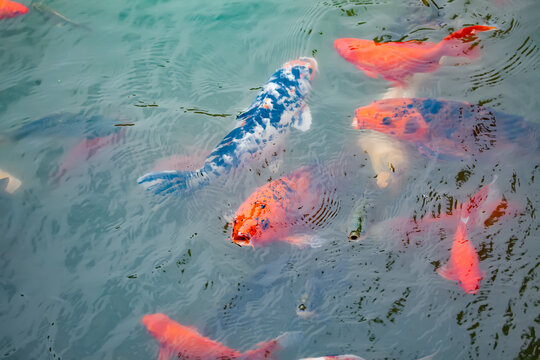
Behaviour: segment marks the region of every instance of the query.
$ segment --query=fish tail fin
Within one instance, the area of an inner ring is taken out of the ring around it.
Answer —
[[[137,183],[156,194],[164,195],[176,192],[180,192],[188,190],[193,190],[204,185],[208,182],[208,175],[202,171],[183,171],[170,170],[166,171],[152,172],[142,176],[137,179]]]
[[[476,33],[486,31],[497,29],[495,27],[479,25],[462,28],[452,33],[443,39],[441,43],[443,50],[443,55],[452,56],[464,56],[473,60],[479,58],[481,54],[478,46]]]
[[[266,342],[262,342],[258,344],[256,349],[246,351],[240,359],[247,360],[277,359],[274,353],[282,350],[286,347],[290,346],[292,343],[297,342],[298,336],[299,338],[299,333],[295,332],[288,332],[276,338]]]

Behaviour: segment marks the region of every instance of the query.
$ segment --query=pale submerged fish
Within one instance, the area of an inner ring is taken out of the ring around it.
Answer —
[[[57,11],[53,9],[42,3],[32,3],[32,8],[40,13],[46,17],[49,17],[55,20],[58,24],[62,25],[64,24],[68,24],[74,27],[82,28],[88,31],[92,31],[92,29],[86,25],[77,23],[68,18]]]

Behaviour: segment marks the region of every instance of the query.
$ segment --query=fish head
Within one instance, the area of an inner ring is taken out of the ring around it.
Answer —
[[[16,17],[27,13],[28,12],[28,8],[24,5],[13,1],[9,2],[8,3],[7,8],[7,12],[9,17]]]
[[[270,224],[267,214],[268,209],[265,201],[257,200],[243,205],[239,210],[234,218],[232,235],[231,240],[236,244],[240,246],[254,246],[254,242],[255,242],[262,237],[264,230],[266,230]]]
[[[340,38],[334,41],[334,47],[338,54],[346,60],[354,63],[358,56],[362,51],[369,41],[361,39],[349,38]]]
[[[410,99],[390,99],[386,100],[376,101],[369,105],[356,109],[352,125],[356,129],[367,129],[377,131],[397,138],[402,140],[413,141],[420,141],[426,138],[428,133],[428,125],[420,112],[413,105]]]
[[[147,329],[150,334],[156,338],[162,338],[168,326],[171,321],[170,318],[165,315],[160,313],[154,314],[148,314],[143,317],[142,322]]]
[[[299,59],[293,60],[288,62],[284,64],[282,68],[293,71],[294,68],[298,73],[297,77],[302,78],[307,77],[311,82],[313,79],[315,74],[318,70],[318,65],[317,61],[313,58],[307,57],[300,57]]]

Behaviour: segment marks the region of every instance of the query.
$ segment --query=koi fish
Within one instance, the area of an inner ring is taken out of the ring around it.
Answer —
[[[256,189],[239,208],[234,216],[231,240],[237,245],[257,247],[264,246],[274,241],[283,241],[300,246],[308,245],[317,246],[317,238],[304,235],[307,230],[325,226],[329,220],[337,215],[340,204],[325,192],[317,178],[312,173],[311,168],[303,167],[283,177],[268,183]]]
[[[459,286],[467,293],[476,294],[479,288],[480,281],[485,277],[485,273],[480,270],[478,256],[475,248],[467,237],[467,223],[476,224],[484,206],[490,194],[490,190],[497,177],[495,177],[491,183],[483,187],[462,207],[460,220],[454,238],[451,250],[450,259],[447,264],[442,267],[437,269],[437,273],[446,279],[458,282]]]
[[[124,133],[124,129],[120,129],[120,130],[103,137],[95,137],[83,140],[73,148],[68,151],[63,160],[56,174],[53,178],[53,181],[59,181],[65,174],[68,170],[73,168],[79,164],[86,161],[96,154],[101,149],[105,147],[118,142],[122,137]]]
[[[389,184],[396,185],[398,182],[398,176],[403,174],[408,170],[409,162],[407,155],[407,150],[402,143],[388,136],[383,135],[379,132],[369,132],[362,135],[358,140],[359,147],[368,155],[371,166],[376,175],[376,181],[379,188],[386,188]]]
[[[197,189],[209,183],[211,179],[229,174],[234,170],[243,166],[250,160],[262,161],[288,133],[292,126],[306,132],[311,126],[311,114],[306,102],[317,65],[316,59],[303,57],[286,63],[272,75],[248,110],[238,116],[238,124],[217,146],[207,158],[203,166],[195,171],[166,171],[154,172],[141,176],[137,182],[157,194],[166,194],[187,189]]]
[[[53,9],[42,3],[32,3],[32,8],[41,14],[45,17],[49,17],[53,19],[60,25],[68,24],[74,27],[82,28],[88,31],[92,31],[92,29],[85,25],[77,23],[71,20],[57,11]]]
[[[419,151],[425,155],[433,157],[440,154],[456,157],[463,157],[487,151],[501,144],[506,145],[518,142],[527,146],[539,146],[537,137],[538,129],[531,123],[526,122],[523,118],[506,114],[481,106],[458,101],[417,98],[401,98],[376,101],[369,105],[356,109],[352,125],[355,129],[368,129],[378,131],[383,133],[414,144]]]
[[[475,248],[471,243],[467,236],[466,229],[467,219],[462,217],[453,240],[449,262],[442,267],[437,269],[437,273],[446,279],[458,282],[459,286],[467,293],[472,294],[476,294],[479,288],[480,281],[485,277],[485,273],[480,270],[478,256]]]
[[[406,80],[414,73],[420,73],[433,72],[439,68],[439,62],[442,56],[452,56],[457,57],[464,56],[471,59],[477,59],[480,55],[477,43],[472,41],[477,40],[476,33],[496,29],[495,27],[478,25],[463,28],[447,36],[439,43],[412,41],[379,43],[369,40],[350,38],[339,38],[334,43],[335,50],[346,60],[352,63],[370,77],[376,78],[380,76],[398,86],[407,86]]]
[[[20,180],[9,173],[4,171],[0,168],[0,193],[4,191],[8,193],[12,194],[23,184]]]
[[[103,137],[110,133],[111,125],[119,122],[118,119],[104,117],[100,115],[91,115],[67,113],[59,113],[46,116],[37,120],[25,124],[14,130],[7,133],[6,140],[15,141],[19,141],[28,137],[61,137],[62,139],[68,137],[77,137],[83,134],[94,137]]]
[[[158,360],[166,360],[173,356],[176,358],[188,359],[192,358],[202,360],[229,359],[248,359],[252,360],[265,359],[275,359],[273,353],[282,349],[280,341],[283,339],[284,335],[270,341],[257,344],[258,348],[253,350],[249,350],[243,353],[235,349],[230,348],[219,342],[210,339],[200,334],[195,328],[182,325],[172,320],[164,314],[158,313],[143,316],[142,322],[150,334],[156,338],[160,344],[160,348]]]
[[[18,3],[14,1],[6,0],[0,0],[0,19],[10,18],[14,18],[27,13],[29,9],[25,5]]]

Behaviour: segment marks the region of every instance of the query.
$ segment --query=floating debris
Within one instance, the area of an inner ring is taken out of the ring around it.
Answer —
[[[74,27],[82,28],[88,31],[92,31],[92,29],[86,25],[77,23],[71,20],[65,16],[61,14],[55,10],[42,3],[32,3],[32,8],[39,12],[44,16],[52,19],[58,23],[58,25],[62,25],[67,24]]]

